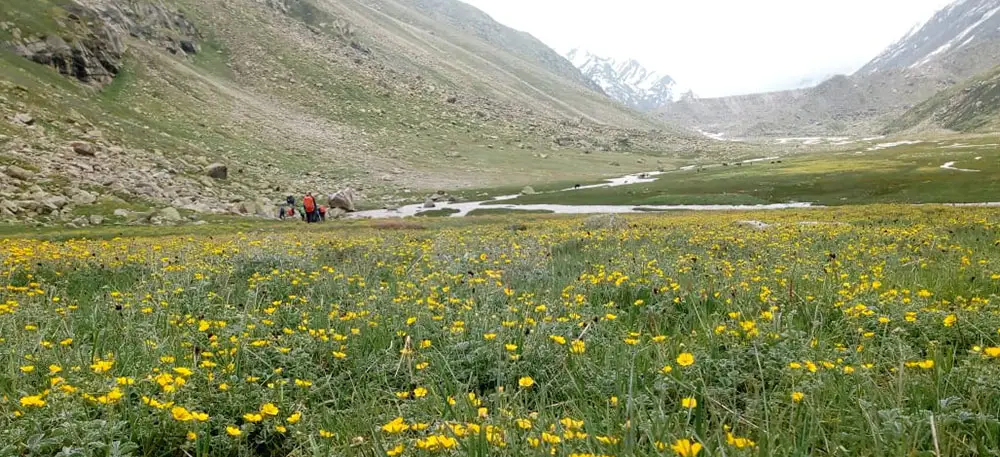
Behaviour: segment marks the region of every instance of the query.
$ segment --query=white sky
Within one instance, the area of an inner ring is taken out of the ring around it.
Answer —
[[[692,88],[699,97],[718,96],[783,89],[794,85],[805,78],[853,72],[909,31],[912,26],[929,18],[952,0],[462,0],[480,8],[504,24],[530,33],[561,53],[577,46],[600,55],[618,58],[635,58],[648,68],[670,74],[682,88]]]

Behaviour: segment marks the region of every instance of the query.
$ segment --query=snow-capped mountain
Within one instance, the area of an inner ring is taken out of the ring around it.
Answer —
[[[759,136],[839,136],[845,133],[868,136],[886,131],[886,122],[893,122],[891,129],[899,130],[922,125],[937,125],[948,129],[969,130],[1000,125],[996,88],[1000,86],[1000,6],[1000,0],[955,0],[909,32],[851,76],[835,76],[812,87],[768,93],[706,99],[686,98],[661,109],[665,118],[674,123],[726,134],[730,137]],[[897,121],[892,121],[908,110],[907,114]],[[812,81],[802,81],[803,85],[811,85]]]
[[[670,76],[647,69],[634,59],[619,61],[612,58],[602,57],[580,49],[573,49],[565,55],[584,75],[596,83],[612,98],[635,108],[643,110],[653,110],[668,104],[681,94],[675,82]]]
[[[940,67],[960,73],[983,71],[995,64],[1000,41],[1000,0],[957,0],[937,13],[926,22],[917,25],[905,36],[856,73],[862,76],[893,69],[916,70],[926,67]]]

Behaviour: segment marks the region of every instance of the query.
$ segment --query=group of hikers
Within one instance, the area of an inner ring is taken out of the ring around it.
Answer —
[[[310,191],[302,199],[302,204],[297,206],[294,196],[288,196],[284,205],[279,208],[279,219],[294,218],[297,214],[304,222],[311,223],[326,221],[327,207],[323,205],[318,204],[315,198]]]

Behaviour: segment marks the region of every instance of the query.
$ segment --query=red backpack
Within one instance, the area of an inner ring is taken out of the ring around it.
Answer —
[[[315,203],[315,199],[311,196],[305,196],[303,200],[303,204],[304,208],[307,213],[311,213],[315,211],[316,207]]]

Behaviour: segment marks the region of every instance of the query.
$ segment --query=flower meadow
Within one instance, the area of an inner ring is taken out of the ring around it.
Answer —
[[[428,227],[346,224],[309,231],[266,230],[174,236],[52,241],[16,238],[0,242],[0,455],[121,456],[423,456],[427,455],[650,456],[833,455],[851,456],[994,455],[1000,453],[1000,214],[992,209],[881,206],[763,213],[684,213],[631,216],[621,224],[560,217],[444,222]],[[755,218],[770,225],[740,223]]]

